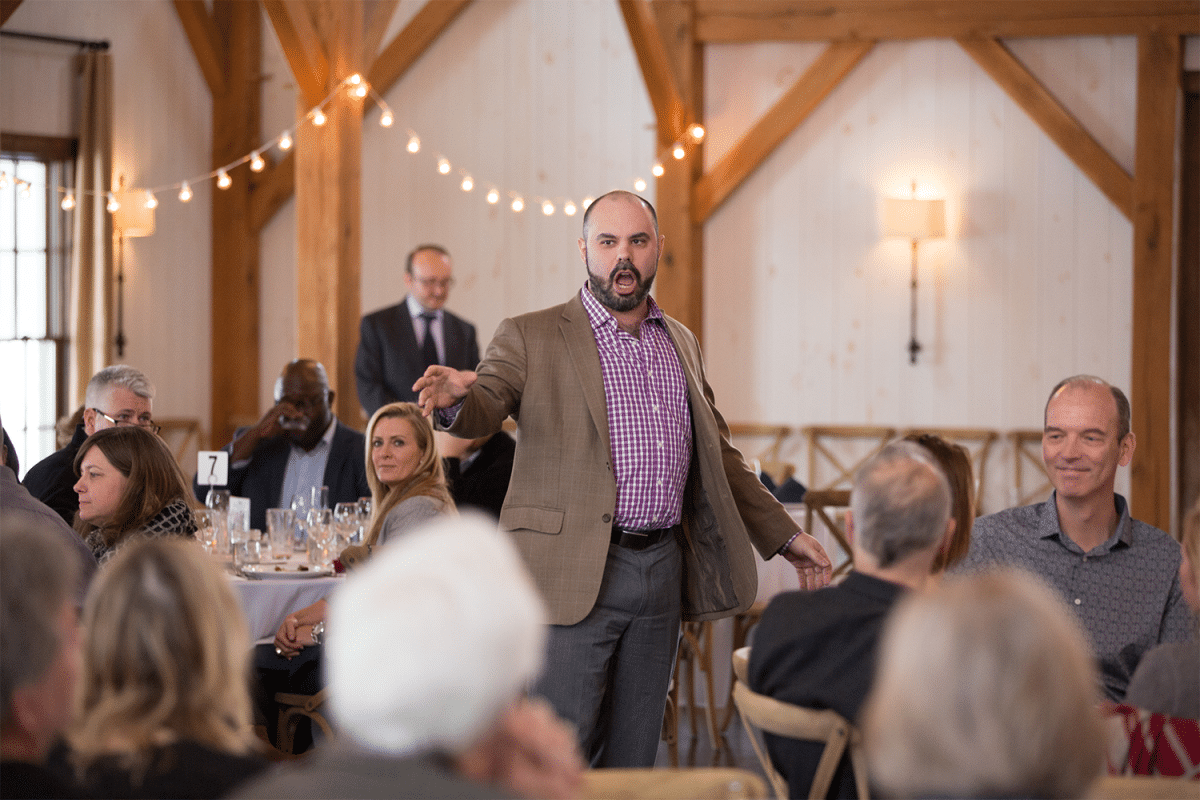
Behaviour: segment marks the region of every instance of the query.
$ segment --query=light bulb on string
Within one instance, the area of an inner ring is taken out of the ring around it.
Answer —
[[[652,168],[652,174],[656,177],[662,177],[665,171],[664,165],[660,162],[656,162]]]
[[[353,95],[359,98],[364,98],[368,91],[366,84],[360,84],[353,89],[352,92]]]
[[[220,189],[227,189],[231,186],[232,180],[224,168],[218,170],[217,185]]]
[[[153,209],[157,207],[158,203],[157,199],[152,191],[146,190],[145,208],[149,209]]]
[[[21,198],[29,198],[31,191],[31,184],[26,181],[17,180],[18,189],[18,193]]]
[[[647,184],[645,180],[641,178],[637,178],[634,182],[634,187],[636,191],[641,192],[645,191]]]
[[[524,202],[522,198],[518,195],[512,200],[511,207],[513,211],[518,213],[522,211],[524,207]]]
[[[414,154],[419,152],[421,145],[419,137],[415,134],[411,134],[406,146],[407,151]]]
[[[462,190],[465,192],[469,192],[473,190],[474,184],[473,180],[470,175],[465,175],[460,185]]]
[[[312,120],[312,124],[316,127],[320,127],[324,125],[327,120],[326,114],[319,108],[313,113]]]
[[[193,193],[187,181],[182,181],[181,188],[178,197],[180,202],[187,203],[192,199]]]
[[[684,148],[681,144],[677,143],[673,146],[672,155],[676,160],[681,160],[686,156],[686,152]]]
[[[444,158],[439,158],[437,165],[438,172],[443,175],[449,174],[451,170],[451,166],[448,160]]]
[[[383,128],[390,128],[394,123],[394,114],[389,110],[385,110],[381,115],[379,123]]]
[[[114,193],[110,191],[107,194],[107,203],[106,207],[108,212],[113,213],[120,209],[120,204]]]
[[[76,204],[75,197],[73,192],[67,191],[60,204],[61,208],[66,211],[72,210]]]
[[[703,126],[699,124],[694,124],[689,127],[688,132],[691,137],[697,142],[701,141],[704,137],[706,132]]]
[[[542,213],[546,216],[550,216],[554,214],[555,208],[552,202],[547,200],[542,203]]]
[[[266,165],[266,163],[258,151],[255,151],[252,155],[250,166],[251,171],[257,173],[262,172]]]
[[[348,77],[347,81],[352,85],[356,86],[362,83],[362,78],[359,73],[355,73]]]
[[[577,208],[574,202],[568,200],[563,207],[563,211],[565,215],[569,216],[573,216],[577,213]]]
[[[590,196],[586,196],[582,201],[582,207],[585,211],[594,202],[594,198]]]
[[[291,137],[288,133],[285,133],[280,137],[278,145],[281,150],[287,151],[292,147],[293,141]]]
[[[486,199],[489,204],[496,204],[498,201],[500,196],[498,190],[494,188],[491,188],[486,196]]]
[[[6,172],[0,171],[0,190],[7,189],[10,184],[10,179]]]

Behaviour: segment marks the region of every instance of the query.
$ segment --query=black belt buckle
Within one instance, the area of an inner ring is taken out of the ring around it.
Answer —
[[[631,550],[638,551],[646,549],[658,543],[673,531],[673,527],[640,531],[625,529],[615,525],[612,528],[611,543]]]

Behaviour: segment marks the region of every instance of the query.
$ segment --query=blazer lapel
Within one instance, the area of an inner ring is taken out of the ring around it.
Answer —
[[[608,427],[607,410],[601,367],[596,343],[589,319],[580,299],[577,295],[564,305],[559,327],[565,342],[568,356],[577,375],[590,413],[596,428],[599,432],[606,453],[611,452],[610,432]]]

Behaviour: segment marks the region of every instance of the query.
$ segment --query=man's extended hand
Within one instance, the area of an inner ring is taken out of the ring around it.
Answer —
[[[415,382],[412,388],[418,395],[417,403],[421,408],[426,417],[436,410],[453,406],[464,398],[477,377],[474,371],[459,371],[445,366],[433,365],[428,367],[424,375]]]
[[[830,561],[821,544],[812,536],[802,531],[791,543],[783,555],[796,569],[801,589],[814,590],[830,584],[832,570]]]

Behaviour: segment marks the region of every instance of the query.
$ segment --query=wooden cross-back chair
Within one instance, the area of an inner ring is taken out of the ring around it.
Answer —
[[[1042,458],[1041,443],[1043,434],[1041,430],[1015,430],[1007,433],[1013,449],[1014,483],[1016,499],[1013,505],[1022,506],[1045,500],[1051,491],[1052,486]]]
[[[988,459],[993,445],[999,438],[999,433],[993,429],[977,428],[943,428],[922,427],[902,430],[898,435],[903,436],[913,433],[928,433],[937,435],[946,440],[961,445],[966,448],[970,456],[975,484],[976,516],[980,516],[984,513],[983,493],[986,486],[985,476]]]
[[[765,473],[778,485],[792,477],[795,471],[795,465],[783,459],[782,448],[785,441],[794,432],[790,426],[752,423],[729,423],[730,437],[743,442],[747,439],[767,440],[766,446],[759,450],[752,450],[748,447],[742,451],[752,465],[756,462],[760,470]]]
[[[200,421],[195,418],[166,418],[154,420],[161,426],[160,436],[167,445],[186,476],[191,476],[196,469],[196,453],[200,448],[201,430]]]
[[[835,578],[853,568],[853,551],[852,542],[844,523],[844,513],[850,506],[850,491],[846,489],[810,490],[804,495],[805,515],[805,532],[813,533],[814,527],[814,516],[821,521],[846,554],[846,559],[832,572]]]
[[[848,750],[854,774],[858,798],[869,798],[866,767],[859,733],[855,726],[834,711],[826,709],[816,710],[783,702],[751,690],[747,682],[749,647],[743,647],[733,653],[732,659],[735,678],[733,697],[754,750],[778,798],[785,800],[789,795],[787,782],[774,766],[766,749],[762,733],[825,744],[809,793],[809,798],[825,798],[843,756]]]
[[[808,448],[808,490],[841,489],[849,490],[852,486],[854,474],[863,463],[881,450],[896,434],[896,428],[884,426],[807,426],[802,429]],[[846,455],[847,446],[854,450],[854,455]],[[858,455],[857,459],[850,464],[844,463]]]

